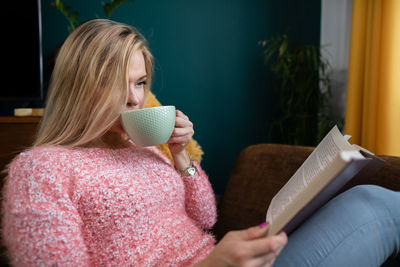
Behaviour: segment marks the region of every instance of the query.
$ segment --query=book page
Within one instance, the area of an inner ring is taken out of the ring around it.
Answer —
[[[348,150],[355,150],[353,146],[349,143],[347,141],[340,132],[336,125],[324,138],[296,172],[274,197],[271,202],[267,212],[267,221],[271,223],[300,192],[309,184],[313,181],[313,179],[337,157],[341,151]]]

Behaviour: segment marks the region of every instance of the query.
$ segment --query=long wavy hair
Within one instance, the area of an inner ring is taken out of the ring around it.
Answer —
[[[127,102],[129,94],[129,79],[128,67],[132,54],[137,51],[142,51],[145,61],[147,76],[147,82],[145,86],[146,96],[150,90],[151,78],[153,71],[153,59],[146,40],[136,29],[128,25],[104,19],[94,19],[83,24],[72,32],[59,50],[50,82],[43,118],[42,117],[34,146],[44,145],[83,146],[100,138],[105,134],[119,117]]]

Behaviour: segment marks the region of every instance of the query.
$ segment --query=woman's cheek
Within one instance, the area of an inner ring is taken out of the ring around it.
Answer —
[[[121,120],[119,119],[115,121],[115,122],[110,129],[111,132],[114,132],[124,134],[125,132],[122,126]]]

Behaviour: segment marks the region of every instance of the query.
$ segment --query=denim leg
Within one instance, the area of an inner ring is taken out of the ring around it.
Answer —
[[[361,185],[353,188],[341,194],[326,204],[289,236],[288,243],[276,260],[275,266],[348,266],[355,267],[380,266],[389,256],[399,254],[400,246],[400,192],[391,191],[378,186],[370,185]]]

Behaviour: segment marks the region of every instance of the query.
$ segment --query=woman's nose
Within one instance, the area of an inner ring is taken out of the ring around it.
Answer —
[[[128,109],[132,109],[139,105],[139,98],[137,94],[132,90],[130,90],[128,100],[127,107]]]

